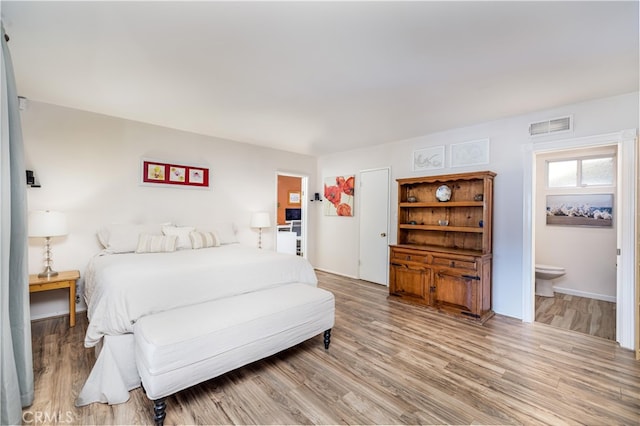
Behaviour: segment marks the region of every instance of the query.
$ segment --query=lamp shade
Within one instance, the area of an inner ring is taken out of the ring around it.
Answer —
[[[45,210],[29,212],[28,219],[28,235],[31,237],[49,237],[62,236],[67,234],[67,225],[66,216],[60,212]]]
[[[251,222],[250,226],[253,228],[265,228],[270,227],[270,218],[268,212],[253,212],[251,218]]]

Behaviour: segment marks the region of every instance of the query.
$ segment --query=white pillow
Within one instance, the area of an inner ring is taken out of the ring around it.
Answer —
[[[177,236],[178,238],[177,249],[192,249],[192,243],[190,237],[190,233],[196,229],[193,227],[180,227],[171,225],[167,225],[162,227],[162,233],[166,236]]]
[[[219,223],[215,223],[213,227],[218,239],[220,245],[228,244],[239,243],[236,234],[236,229],[235,225],[231,222],[221,222]]]
[[[178,236],[174,235],[168,236],[144,234],[140,234],[137,246],[136,253],[148,253],[171,252],[176,251]]]
[[[106,252],[113,253],[123,253],[136,251],[140,234],[162,235],[162,228],[163,224],[110,224],[101,228],[98,233],[98,239],[105,249]]]
[[[197,249],[211,247],[216,247],[220,246],[219,240],[215,232],[203,232],[195,231],[190,233],[190,238],[193,249]]]

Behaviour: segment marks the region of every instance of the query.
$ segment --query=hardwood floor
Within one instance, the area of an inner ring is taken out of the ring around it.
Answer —
[[[321,335],[288,350],[179,393],[167,399],[167,424],[553,424],[628,425],[640,423],[640,362],[635,361],[633,351],[622,349],[615,343],[601,338],[570,332],[541,324],[525,324],[518,320],[497,315],[482,326],[388,299],[385,287],[319,272],[320,287],[333,291],[336,297],[336,321],[329,350],[324,351]],[[93,349],[83,348],[82,341],[87,322],[85,315],[79,315],[76,327],[69,330],[66,318],[44,320],[33,323],[33,342],[36,388],[34,405],[24,411],[25,424],[152,424],[151,404],[140,388],[133,390],[128,403],[111,406],[99,403],[76,409],[73,403],[94,361]]]
[[[535,321],[573,331],[592,335],[615,341],[616,337],[616,303],[559,293],[555,293],[554,297],[535,296],[535,303],[536,308]]]

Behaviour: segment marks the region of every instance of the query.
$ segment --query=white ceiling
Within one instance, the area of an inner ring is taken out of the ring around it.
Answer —
[[[444,130],[581,101],[636,91],[639,85],[639,2],[196,2],[1,2],[1,13],[10,43],[19,94],[30,99],[300,153],[318,155],[405,139]]]

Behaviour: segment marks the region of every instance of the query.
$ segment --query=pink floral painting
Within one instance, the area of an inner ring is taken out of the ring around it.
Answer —
[[[341,176],[325,178],[324,185],[324,196],[326,203],[324,203],[324,214],[327,216],[354,216],[354,198],[355,176],[350,174],[349,176]]]

